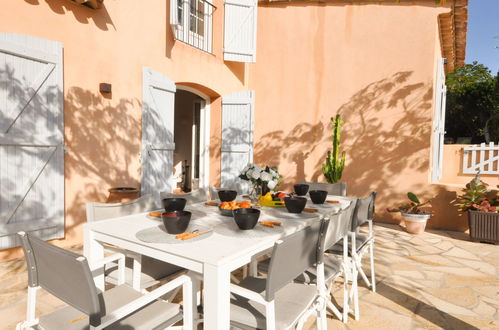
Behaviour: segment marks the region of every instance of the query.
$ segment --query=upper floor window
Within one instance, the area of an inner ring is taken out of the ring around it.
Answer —
[[[212,52],[212,19],[213,11],[215,8],[212,4],[205,0],[171,0],[171,22],[175,38],[192,46],[210,53]]]

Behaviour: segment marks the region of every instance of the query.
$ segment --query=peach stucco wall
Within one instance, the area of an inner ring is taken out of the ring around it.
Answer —
[[[434,2],[418,1],[395,3],[366,2],[353,4],[342,1],[321,3],[299,2],[261,4],[259,11],[257,59],[267,61],[264,65],[259,63],[250,69],[250,87],[256,90],[255,157],[256,162],[277,165],[284,176],[284,188],[290,188],[291,184],[300,180],[323,181],[321,166],[330,147],[331,127],[328,119],[338,113],[343,116],[342,147],[346,152],[347,159],[342,181],[347,181],[349,195],[365,196],[372,190],[377,190],[377,221],[398,222],[385,208],[403,202],[408,191],[413,191],[422,197],[434,199],[433,218],[427,226],[464,230],[464,220],[456,218],[457,212],[448,217],[445,196],[454,193],[445,186],[430,184],[431,146],[435,67],[435,61],[440,55],[438,35],[438,15],[449,10],[446,6],[436,6]]]
[[[66,0],[3,0],[0,12],[0,31],[30,35],[62,42],[64,49],[65,138],[69,153],[65,157],[65,205],[66,239],[58,243],[65,246],[82,242],[82,225],[85,221],[84,203],[90,201],[105,201],[109,186],[140,186],[140,158],[142,83],[142,67],[148,66],[180,84],[192,87],[211,97],[210,183],[217,184],[220,179],[220,135],[221,95],[251,89],[256,90],[255,161],[279,166],[284,178],[283,189],[298,180],[322,180],[321,165],[330,144],[329,118],[339,112],[345,120],[342,147],[347,153],[347,164],[344,174],[350,195],[362,196],[373,190],[378,190],[378,220],[393,221],[382,209],[403,199],[406,192],[411,190],[428,197],[452,194],[446,186],[430,185],[430,150],[435,59],[440,54],[437,30],[437,15],[448,10],[448,6],[436,6],[433,1],[406,1],[401,3],[355,2],[333,0],[325,3],[299,2],[260,4],[258,14],[257,64],[223,62],[223,0],[215,0],[213,54],[207,54],[173,39],[169,24],[169,0],[105,0],[103,9],[95,10],[77,6]],[[464,221],[438,216],[447,206],[442,202],[429,226],[462,229]],[[113,95],[106,97],[98,92],[99,82],[112,83]],[[0,251],[0,260],[17,255],[19,250]]]
[[[162,73],[175,82],[192,87],[211,97],[211,132],[214,141],[219,141],[221,108],[220,95],[246,90],[245,83],[245,65],[238,63],[225,63],[222,56],[223,32],[223,1],[215,0],[213,43],[214,54],[208,54],[180,42],[174,42],[169,23],[169,0],[106,0],[102,9],[94,10],[75,5],[68,0],[37,0],[31,1],[3,0],[0,12],[0,32],[19,33],[62,42],[64,49],[64,90],[65,142],[69,152],[65,155],[65,208],[66,240],[58,243],[66,245],[82,242],[82,224],[86,221],[84,203],[90,201],[106,201],[107,189],[114,186],[140,186],[141,111],[142,97],[142,67],[147,66]],[[106,97],[98,91],[100,82],[112,83],[112,96]],[[18,248],[0,252],[0,259],[18,255]],[[219,177],[219,162],[215,159],[210,169],[213,178]]]

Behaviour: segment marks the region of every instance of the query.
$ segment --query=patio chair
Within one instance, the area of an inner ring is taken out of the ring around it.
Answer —
[[[89,266],[86,258],[80,255],[53,245],[23,232],[19,233],[27,264],[28,274],[28,292],[26,320],[17,324],[16,329],[35,329],[56,330],[63,329],[67,330],[100,329],[151,329],[159,327],[169,327],[183,319],[183,329],[192,329],[192,308],[190,303],[192,286],[190,278],[184,274],[179,277],[146,294],[138,292],[126,285],[122,284],[124,278],[118,286],[104,292],[98,291],[93,280],[91,268],[99,268],[105,262],[120,260],[123,267],[124,255],[118,254],[103,259]],[[35,313],[36,307],[36,290],[42,288],[68,305],[37,318]],[[179,305],[157,299],[166,293],[179,287],[183,289],[184,304],[182,310]]]
[[[178,194],[165,192],[160,192],[160,197],[161,199],[168,198],[173,198],[177,197],[184,198],[190,203],[195,203],[206,202],[209,198],[208,190],[205,188],[201,188],[187,193]]]
[[[332,184],[328,183],[307,182],[303,181],[302,184],[306,184],[309,185],[309,190],[323,190],[328,191],[328,194],[340,196],[346,196],[347,183],[345,182],[340,182]]]
[[[299,330],[310,315],[317,314],[318,329],[326,329],[326,317],[323,305],[318,302],[319,295],[316,287],[293,282],[296,277],[311,267],[318,267],[322,262],[323,253],[317,253],[323,249],[325,231],[326,233],[329,222],[327,219],[323,219],[275,243],[270,263],[268,276],[266,279],[249,276],[242,280],[239,285],[231,284],[231,290],[232,294],[230,315],[232,326],[243,329],[288,329],[296,324]]]
[[[372,192],[369,196],[358,200],[352,219],[349,235],[350,237],[348,244],[348,254],[355,272],[352,280],[357,282],[357,274],[359,273],[366,284],[374,293],[376,290],[375,269],[374,260],[374,245],[375,239],[373,225],[373,220],[375,205],[376,192]],[[370,254],[371,282],[370,282],[362,268],[362,258],[368,250]],[[339,242],[326,251],[329,253],[339,255],[344,255],[344,246],[343,242]],[[368,234],[363,234],[358,233],[358,228],[366,223],[368,224]],[[354,298],[354,302],[356,306],[355,311],[355,318],[359,320],[358,302],[358,298]],[[354,295],[357,295],[357,284],[354,282],[355,290]]]
[[[171,276],[185,269],[153,258],[111,246],[106,245],[106,249],[125,254],[127,256],[125,264],[125,282],[137,289],[145,289],[158,284],[161,279]],[[98,221],[107,219],[150,211],[158,209],[153,196],[151,195],[146,195],[129,202],[108,204],[92,202],[86,204],[87,218],[88,222]],[[105,269],[105,277],[107,282],[116,285],[118,281],[118,267],[115,263]],[[140,283],[133,283],[133,272],[140,273]]]
[[[329,225],[325,237],[324,249],[320,251],[324,256],[324,261],[321,267],[311,268],[295,279],[296,282],[315,285],[327,308],[331,310],[336,317],[347,324],[350,301],[348,291],[348,283],[350,275],[352,271],[348,256],[346,249],[342,257],[338,257],[330,254],[325,254],[325,251],[341,241],[347,248],[348,244],[348,234],[357,200],[353,200],[347,208],[337,213],[325,215],[325,219],[329,219]],[[343,276],[343,314],[341,314],[337,307],[333,304],[331,291],[334,281]]]

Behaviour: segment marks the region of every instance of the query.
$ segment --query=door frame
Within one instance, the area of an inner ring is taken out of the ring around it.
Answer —
[[[176,84],[177,90],[182,90],[190,92],[202,98],[205,102],[201,102],[200,115],[200,143],[199,172],[199,188],[208,188],[209,184],[210,170],[210,124],[211,112],[210,108],[211,102],[211,98],[207,95],[191,87],[179,84]]]

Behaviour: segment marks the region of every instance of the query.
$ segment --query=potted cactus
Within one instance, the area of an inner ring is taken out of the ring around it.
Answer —
[[[481,180],[479,173],[467,185],[463,190],[462,194],[457,198],[462,211],[468,212],[468,220],[470,231],[470,240],[498,244],[499,240],[499,195],[492,196],[493,192],[489,191],[486,183]]]
[[[387,210],[390,212],[400,212],[404,220],[407,232],[414,234],[419,234],[424,232],[428,218],[429,219],[432,214],[420,208],[430,203],[432,201],[428,200],[422,203],[419,199],[414,193],[410,192],[407,195],[409,202],[392,209],[388,208]]]
[[[338,182],[341,178],[345,163],[345,151],[341,152],[341,158],[339,149],[341,133],[341,128],[342,122],[341,117],[338,113],[335,118],[331,117],[331,122],[333,127],[332,144],[333,150],[328,151],[326,161],[322,168],[323,173],[329,183],[334,183]]]

